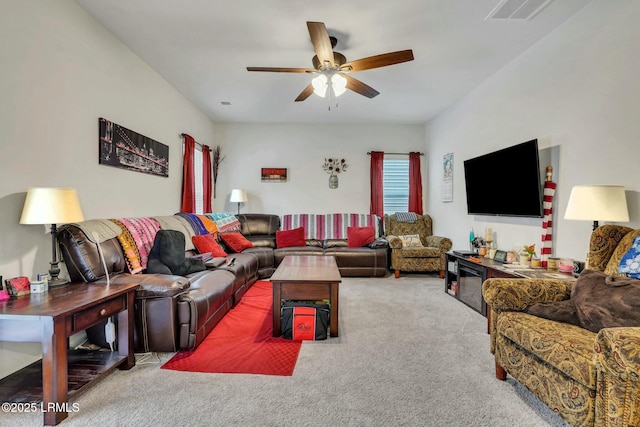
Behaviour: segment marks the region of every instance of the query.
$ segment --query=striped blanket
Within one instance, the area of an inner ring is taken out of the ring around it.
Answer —
[[[124,253],[128,269],[133,274],[141,272],[146,268],[148,256],[154,243],[155,236],[160,229],[159,223],[152,218],[145,217],[141,218],[128,218],[112,219],[111,221],[120,227],[122,231],[118,238]]]
[[[204,215],[214,221],[220,233],[233,232],[241,232],[241,225],[239,221],[236,216],[230,213],[209,213]]]
[[[282,216],[282,230],[288,230],[303,227],[305,231],[305,239],[315,239],[319,240],[332,239],[347,239],[347,231],[348,227],[353,227],[374,226],[374,236],[379,237],[379,216],[371,214],[287,214]]]
[[[186,219],[191,225],[196,235],[209,234],[206,228],[202,222],[198,215],[190,213],[177,213],[176,216],[180,216]]]

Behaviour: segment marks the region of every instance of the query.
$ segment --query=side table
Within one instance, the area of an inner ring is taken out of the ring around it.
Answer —
[[[0,302],[0,341],[21,342],[42,342],[43,359],[0,380],[0,401],[29,403],[41,401],[45,425],[56,425],[68,417],[68,397],[81,390],[115,368],[130,369],[136,364],[133,351],[134,295],[137,284],[101,284],[71,283],[40,294],[31,294]],[[68,337],[101,322],[116,314],[118,322],[117,337],[118,352],[90,352],[68,350]],[[74,380],[72,385],[68,382],[71,376]]]

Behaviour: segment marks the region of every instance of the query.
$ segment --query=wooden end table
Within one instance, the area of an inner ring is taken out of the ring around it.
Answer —
[[[27,295],[0,302],[0,341],[19,342],[42,342],[43,359],[0,380],[0,402],[42,403],[39,408],[44,412],[44,425],[56,425],[67,417],[69,408],[68,397],[117,367],[130,370],[136,363],[133,351],[134,295],[138,284],[101,284],[73,283],[55,288],[51,288],[45,293]],[[115,315],[118,321],[117,336],[118,352],[94,351],[90,352],[68,350],[68,338],[73,335],[101,322]],[[73,378],[73,383],[69,384],[69,378]]]
[[[328,299],[330,303],[330,336],[339,337],[338,319],[339,285],[341,278],[335,258],[331,256],[301,256],[293,255],[285,257],[270,279],[273,285],[273,330],[272,335],[276,337],[281,335],[281,306],[282,300],[317,300]]]

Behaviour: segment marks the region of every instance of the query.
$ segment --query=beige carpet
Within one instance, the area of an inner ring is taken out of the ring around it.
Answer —
[[[430,275],[406,275],[398,279],[345,278],[340,289],[340,337],[324,341],[304,343],[293,376],[284,377],[238,374],[208,374],[161,370],[160,365],[169,359],[173,354],[157,354],[144,358],[138,356],[138,364],[131,371],[115,371],[72,402],[78,402],[79,410],[63,422],[62,426],[104,425],[109,426],[344,426],[567,426],[558,416],[512,379],[502,382],[495,379],[493,358],[490,353],[485,318],[444,293],[442,280]],[[36,426],[42,422],[41,414],[0,414],[0,426]]]

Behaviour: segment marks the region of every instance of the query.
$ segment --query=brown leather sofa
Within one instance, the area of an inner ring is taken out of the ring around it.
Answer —
[[[241,233],[254,244],[254,248],[244,249],[243,254],[251,253],[257,256],[259,261],[259,278],[269,277],[287,255],[313,255],[317,256],[326,255],[335,257],[341,276],[365,276],[382,277],[388,273],[388,241],[380,237],[366,247],[349,248],[347,239],[327,239],[321,240],[307,239],[305,246],[297,247],[277,248],[276,241],[276,233],[280,228],[280,216],[271,214],[258,214],[250,213],[238,215],[238,219],[241,224]]]
[[[191,274],[185,277],[161,274],[127,273],[124,253],[116,238],[100,243],[111,282],[137,283],[134,312],[135,318],[134,340],[136,352],[173,352],[181,349],[190,350],[196,348],[223,317],[238,301],[258,278],[258,257],[252,254],[232,254],[236,260],[233,266],[228,267],[223,264],[219,267]],[[106,274],[96,245],[77,225],[67,224],[59,228],[58,239],[62,254],[71,280],[90,283],[106,283]]]
[[[241,233],[254,244],[254,248],[247,249],[240,254],[227,251],[236,261],[232,266],[221,265],[217,267],[185,276],[140,273],[130,274],[127,269],[125,255],[116,237],[100,243],[111,282],[137,283],[134,312],[135,319],[134,340],[136,352],[170,352],[195,349],[257,279],[270,277],[286,255],[331,255],[335,257],[342,276],[383,276],[387,273],[388,245],[385,239],[380,238],[366,248],[348,248],[346,239],[321,240],[307,240],[307,245],[303,247],[277,248],[275,235],[280,228],[280,216],[268,214],[245,214],[238,216],[241,226]],[[58,228],[58,241],[64,261],[72,281],[102,284],[106,283],[106,274],[95,242],[78,225],[66,224]],[[87,332],[93,344],[105,346],[103,328],[99,327]],[[193,251],[187,250],[187,255],[194,255]]]

